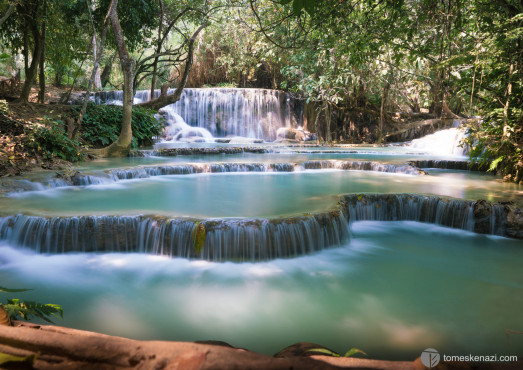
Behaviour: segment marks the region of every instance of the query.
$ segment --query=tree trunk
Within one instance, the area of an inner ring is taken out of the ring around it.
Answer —
[[[55,71],[55,81],[54,83],[56,87],[61,87],[62,85],[62,79],[63,75],[61,69],[57,68]]]
[[[113,55],[105,65],[103,70],[101,74],[101,83],[103,88],[105,88],[107,84],[110,80],[110,76],[112,68],[113,63],[116,56],[116,54],[113,54]]]
[[[388,97],[390,86],[389,82],[386,82],[384,87],[383,90],[382,98],[380,110],[379,131],[378,136],[378,143],[382,143],[381,142],[383,138],[383,126],[386,114],[385,113],[385,108]]]
[[[133,100],[134,61],[130,56],[127,50],[122,30],[117,13],[117,6],[118,0],[112,0],[107,15],[110,21],[119,55],[122,72],[124,77],[123,92],[123,113],[120,136],[117,141],[105,148],[92,152],[96,155],[106,157],[116,157],[127,156],[130,150],[132,141],[132,129],[131,125]]]
[[[162,31],[163,26],[164,10],[163,1],[159,1],[161,11],[160,20],[158,30],[158,36],[157,41],[156,54],[160,53],[163,42]],[[153,72],[151,81],[150,100],[154,99],[154,91],[156,86],[157,76],[158,64],[159,56],[155,56],[153,63]]]
[[[514,70],[514,64],[511,64],[509,69],[508,80],[506,95],[506,103],[504,104],[503,115],[503,138],[505,141],[508,137],[509,129],[510,129],[509,125],[508,114],[510,100],[512,92],[512,77]]]
[[[98,61],[93,68],[94,79],[93,82],[94,90],[100,90],[102,87],[100,70],[99,63],[100,57],[98,57],[98,47],[96,33],[93,33],[92,41],[93,45],[93,58],[98,60]],[[102,46],[99,47],[102,49]]]
[[[191,38],[189,42],[188,49],[188,54],[183,75],[179,85],[173,94],[165,96],[161,95],[157,99],[152,99],[148,102],[140,103],[139,106],[145,108],[154,110],[158,110],[163,107],[172,104],[176,102],[180,99],[181,94],[186,84],[193,64],[194,44],[197,37],[201,30],[207,26],[207,24],[203,24],[195,31]]]
[[[107,34],[109,18],[106,17],[103,28],[100,47],[101,48],[97,49],[96,40],[96,30],[92,19],[91,17],[91,21],[93,36],[93,48],[98,50],[97,51],[94,56],[94,65],[88,85],[87,90],[85,93],[81,110],[76,123],[74,130],[72,131],[71,138],[75,138],[82,125],[83,117],[86,111],[88,102],[89,102],[91,89],[96,79],[97,71],[99,75],[99,62],[104,49],[105,40]]]
[[[39,62],[42,49],[40,33],[38,29],[37,16],[39,4],[38,2],[34,4],[25,4],[22,9],[24,20],[24,49],[26,72],[26,76],[20,97],[19,97],[18,102],[27,102],[31,91],[31,89],[36,77]],[[33,36],[34,47],[30,66],[28,66],[28,36],[27,31],[30,29]]]
[[[331,125],[331,120],[332,120],[330,104],[328,103],[326,103],[325,107],[326,127],[326,141],[329,146],[332,142]]]
[[[44,18],[42,22],[41,37],[41,49],[39,61],[39,84],[38,103],[45,103],[45,88],[46,90],[45,81],[45,52],[46,34],[47,12],[47,0],[44,0]]]
[[[0,19],[0,26],[5,22],[14,11],[15,9],[15,5],[11,4],[4,15]]]
[[[314,127],[316,135],[316,144],[320,145],[320,133],[319,120],[321,113],[323,110],[323,105],[322,105],[316,115],[314,123]]]

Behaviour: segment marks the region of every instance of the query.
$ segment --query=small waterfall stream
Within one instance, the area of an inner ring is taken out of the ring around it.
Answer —
[[[469,152],[469,147],[462,142],[467,136],[465,128],[460,127],[460,120],[454,120],[452,128],[438,131],[432,134],[413,140],[409,145],[410,148],[416,149],[431,154],[446,156],[466,156]]]

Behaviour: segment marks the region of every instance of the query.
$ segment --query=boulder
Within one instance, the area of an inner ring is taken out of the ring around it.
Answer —
[[[277,130],[277,139],[283,140],[288,139],[286,140],[307,141],[313,140],[313,136],[310,132],[305,130],[301,128],[283,127]]]

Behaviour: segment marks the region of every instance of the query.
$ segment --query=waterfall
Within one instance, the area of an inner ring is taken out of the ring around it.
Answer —
[[[444,226],[487,234],[502,235],[521,238],[523,235],[519,236],[513,233],[507,225],[509,207],[502,203],[492,204],[483,200],[475,201],[456,199],[449,199],[433,196],[410,194],[355,194],[344,196],[346,211],[349,216],[350,221],[368,220],[389,221],[414,221],[432,223]],[[516,209],[516,213],[520,211]]]
[[[431,223],[481,233],[523,238],[519,216],[520,210],[506,203],[491,204],[483,200],[475,201],[442,198],[434,196],[406,194],[349,194],[341,197],[337,207],[325,212],[291,217],[268,219],[203,219],[171,218],[159,216],[92,216],[70,217],[42,217],[19,215],[0,218],[0,241],[6,241],[9,245],[30,248],[42,253],[93,252],[135,252],[166,255],[174,257],[196,258],[214,261],[259,261],[303,255],[328,248],[341,246],[349,237],[348,222],[364,220],[385,221],[413,221]],[[201,227],[204,231],[205,239],[201,250],[195,248],[195,230]]]
[[[468,154],[469,150],[468,146],[464,145],[463,141],[467,136],[465,128],[460,127],[461,120],[453,120],[453,128],[438,131],[432,134],[413,140],[409,145],[410,148],[421,150],[428,153],[433,154],[449,156],[464,156]]]
[[[302,163],[294,162],[272,163],[241,162],[201,163],[186,163],[167,165],[137,166],[126,168],[119,168],[88,174],[78,172],[69,178],[54,178],[46,180],[42,183],[18,180],[12,181],[13,187],[17,192],[28,191],[35,191],[58,187],[74,186],[103,185],[113,183],[121,180],[142,179],[158,176],[175,175],[184,175],[204,173],[261,172],[288,172],[312,170],[335,169],[345,171],[352,170],[382,172],[412,175],[422,175],[426,173],[413,164],[387,164],[378,162],[364,161],[320,160],[311,160]],[[433,162],[419,161],[420,165]]]
[[[412,160],[408,163],[419,168],[434,168],[445,169],[460,170],[479,171],[486,172],[488,169],[488,165],[485,165],[478,162],[456,161],[452,160]]]
[[[169,126],[167,134],[171,140],[181,140],[190,137],[201,137],[203,141],[209,141],[213,137],[242,137],[272,141],[276,139],[278,129],[283,127],[298,126],[302,123],[301,112],[294,113],[296,102],[285,92],[274,90],[238,88],[185,88],[182,93],[179,101],[161,109],[161,113],[167,121]],[[99,92],[93,95],[93,100],[99,104],[122,104],[123,95],[121,91]],[[135,104],[150,100],[150,91],[136,91],[134,99]],[[170,89],[167,94],[171,94],[176,90]],[[155,90],[155,97],[159,95],[159,91]]]
[[[0,239],[11,245],[29,248],[41,253],[94,252],[136,252],[167,255],[173,257],[196,258],[215,261],[258,261],[303,255],[334,246],[340,246],[348,237],[348,224],[343,212],[335,209],[330,212],[277,219],[223,219],[209,220],[173,219],[150,216],[91,216],[63,218],[59,217],[38,217],[22,215],[0,218]],[[205,232],[205,240],[200,252],[194,247],[194,230],[201,223]]]

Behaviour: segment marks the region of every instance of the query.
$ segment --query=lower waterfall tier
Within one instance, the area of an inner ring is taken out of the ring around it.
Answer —
[[[404,220],[424,222],[486,234],[490,234],[523,239],[523,213],[509,203],[492,204],[483,200],[470,201],[411,194],[353,194],[342,196],[336,208],[325,212],[292,217],[266,219],[206,219],[172,218],[157,216],[92,216],[70,217],[42,217],[19,215],[0,218],[0,240],[14,246],[26,247],[43,253],[92,252],[137,252],[216,261],[259,261],[303,255],[328,248],[340,246],[349,236],[349,222],[365,220],[388,221],[400,221]]]

